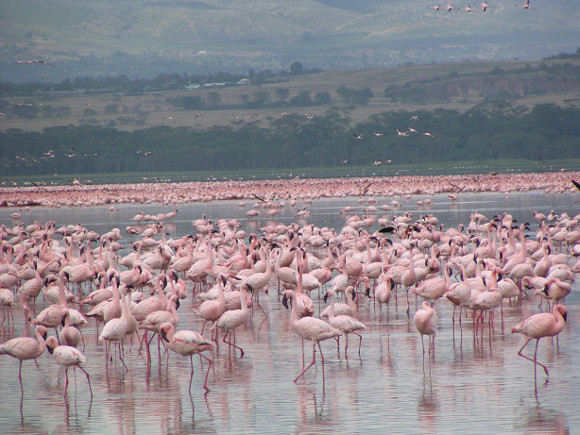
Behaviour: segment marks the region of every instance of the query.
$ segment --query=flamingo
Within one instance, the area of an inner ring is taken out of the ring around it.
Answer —
[[[220,328],[226,330],[226,333],[223,338],[222,341],[230,346],[240,350],[240,358],[244,357],[244,349],[235,344],[236,340],[236,336],[235,329],[245,323],[248,317],[249,311],[248,309],[246,288],[252,290],[250,286],[247,283],[240,291],[240,295],[241,309],[225,311],[215,322],[210,329]],[[226,337],[231,333],[233,337],[233,341],[226,341]]]
[[[107,358],[108,358],[110,343],[114,342],[119,349],[119,357],[125,369],[129,370],[124,361],[123,355],[124,351],[122,343],[124,338],[130,332],[130,315],[131,309],[128,305],[126,294],[122,294],[122,302],[126,302],[121,304],[122,310],[122,314],[120,318],[114,318],[106,323],[98,339],[100,342],[105,341],[107,342]],[[124,292],[123,287],[121,292]]]
[[[197,310],[194,310],[204,321],[202,328],[202,334],[205,327],[205,324],[207,321],[214,322],[224,313],[225,307],[225,299],[224,295],[223,286],[227,281],[226,277],[221,274],[218,278],[218,298],[202,302],[197,308]]]
[[[422,304],[422,308],[415,313],[414,318],[415,325],[417,330],[421,336],[421,338],[423,349],[423,355],[425,352],[423,340],[425,334],[430,337],[429,350],[429,354],[431,354],[431,346],[434,350],[434,338],[436,334],[438,319],[438,315],[429,302],[423,300]]]
[[[167,343],[167,347],[171,350],[183,356],[189,356],[191,364],[191,371],[189,387],[190,394],[194,372],[192,358],[194,354],[198,354],[210,362],[207,370],[203,387],[208,392],[210,391],[207,386],[207,382],[210,370],[214,361],[201,353],[205,351],[214,349],[214,344],[198,333],[190,330],[185,330],[175,331],[173,323],[165,323],[160,326],[160,334],[163,340]]]
[[[387,323],[389,319],[389,310],[388,306],[391,296],[392,280],[385,276],[386,275],[381,275],[378,280],[379,282],[374,289],[374,296],[375,300],[379,305],[379,321],[382,322],[382,304],[387,305]]]
[[[36,339],[29,337],[20,337],[11,339],[0,345],[0,355],[9,355],[19,360],[19,378],[22,390],[22,378],[21,374],[22,364],[23,360],[36,359],[44,353],[45,349],[45,341],[47,334],[47,330],[44,326],[40,325],[36,327],[35,332]]]
[[[334,311],[335,297],[335,293],[332,291],[331,302],[329,307],[328,320],[329,324],[342,332],[346,336],[345,353],[345,358],[348,359],[348,336],[351,332],[359,337],[359,357],[361,352],[362,340],[362,336],[355,331],[367,328],[365,325],[357,319],[348,315],[335,315]],[[337,337],[337,345],[339,342],[339,337]]]
[[[68,368],[72,366],[74,369],[78,368],[85,373],[88,382],[90,394],[92,400],[93,394],[89,374],[79,365],[87,362],[86,357],[77,349],[71,346],[65,345],[59,345],[56,337],[52,336],[46,340],[46,347],[49,353],[53,355],[56,362],[65,368],[65,390],[64,395],[66,398],[69,381],[68,378]]]
[[[291,299],[291,326],[293,331],[303,339],[312,341],[313,345],[313,357],[312,361],[294,380],[295,383],[310,368],[316,363],[316,346],[318,346],[321,357],[322,370],[323,374],[323,383],[324,381],[324,357],[321,349],[320,342],[325,340],[343,335],[341,331],[335,328],[328,323],[320,319],[313,317],[303,317],[299,319],[296,308],[297,303],[295,291],[287,290],[284,295],[283,304],[287,309],[287,300]]]
[[[62,322],[64,318],[68,311],[67,308],[67,304],[63,289],[60,284],[61,282],[59,278],[59,294],[60,304],[53,304],[41,311],[38,315],[31,323],[35,325],[42,325],[48,328],[54,328],[57,333],[57,328]]]
[[[549,379],[548,367],[542,364],[537,361],[537,352],[540,339],[544,337],[553,337],[559,334],[564,328],[567,317],[567,310],[565,306],[558,304],[553,307],[552,313],[540,313],[532,315],[517,325],[511,328],[511,333],[521,333],[528,338],[519,351],[518,355],[533,362],[536,365],[540,365],[544,370]],[[531,339],[536,339],[536,345],[533,359],[522,354],[523,349],[527,346]]]
[[[353,316],[357,313],[358,307],[356,301],[356,294],[355,290],[353,286],[348,286],[344,291],[347,301],[346,303],[335,303],[333,308],[335,315],[344,315]],[[320,317],[329,317],[330,307],[328,306],[320,313]],[[332,289],[325,294],[324,299],[325,303],[327,302],[328,296],[334,296],[337,291]]]
[[[71,346],[76,348],[83,340],[82,336],[79,329],[74,326],[70,324],[71,320],[68,311],[64,318],[64,325],[58,335],[58,340],[60,344]]]

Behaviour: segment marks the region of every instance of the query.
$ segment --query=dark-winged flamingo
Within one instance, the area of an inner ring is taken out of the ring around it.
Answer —
[[[553,309],[552,313],[540,313],[532,315],[517,325],[511,328],[511,333],[520,333],[524,335],[528,338],[518,353],[518,355],[533,362],[535,365],[540,365],[544,370],[547,376],[549,377],[548,369],[546,365],[542,364],[537,361],[537,352],[540,339],[544,337],[553,337],[559,334],[563,329],[565,325],[567,317],[567,308],[563,305],[555,305]],[[522,354],[523,349],[527,346],[531,339],[536,339],[536,345],[533,359]]]

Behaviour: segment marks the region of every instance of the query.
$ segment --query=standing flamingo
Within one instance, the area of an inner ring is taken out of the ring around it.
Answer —
[[[36,359],[42,355],[45,350],[45,341],[47,334],[47,330],[44,326],[40,325],[36,327],[35,332],[36,339],[29,337],[20,337],[12,339],[0,345],[0,355],[6,354],[18,359],[19,361],[19,378],[22,390],[22,378],[21,374],[22,364],[23,360]]]
[[[362,336],[355,331],[367,328],[365,325],[357,319],[349,315],[335,315],[334,309],[335,299],[335,294],[331,289],[331,303],[329,307],[328,320],[329,324],[344,333],[346,337],[345,352],[345,358],[348,359],[348,336],[351,332],[359,337],[359,357],[361,352],[362,340]],[[341,339],[337,336],[337,343]]]
[[[423,355],[425,352],[423,340],[425,334],[430,337],[429,350],[429,354],[431,354],[431,347],[434,347],[434,336],[436,335],[436,331],[438,319],[438,315],[429,302],[423,300],[422,304],[422,308],[415,313],[414,318],[415,326],[421,337],[423,349]]]
[[[287,290],[284,295],[283,303],[287,308],[287,300],[290,299],[292,304],[291,311],[291,326],[293,331],[303,339],[312,341],[313,345],[313,357],[312,361],[294,380],[295,383],[310,368],[315,364],[316,360],[315,358],[316,346],[318,346],[321,357],[322,370],[324,383],[324,357],[321,349],[320,342],[325,340],[343,335],[341,331],[335,328],[328,323],[320,319],[307,316],[299,319],[296,308],[297,301],[295,293],[291,290]]]
[[[194,311],[204,320],[202,328],[202,334],[205,327],[205,324],[207,321],[214,322],[224,313],[225,307],[225,301],[223,287],[227,282],[226,276],[220,275],[217,280],[218,288],[218,299],[214,299],[202,302]]]
[[[247,300],[248,295],[244,287],[242,287],[240,297],[241,309],[232,310],[226,311],[216,320],[211,329],[220,328],[226,330],[226,333],[223,338],[222,341],[230,346],[239,349],[241,353],[240,358],[244,357],[244,349],[236,345],[236,336],[235,329],[245,323],[249,315]],[[234,340],[226,341],[226,337],[231,333]],[[243,285],[251,291],[251,287],[247,284]]]
[[[559,334],[564,327],[567,317],[567,310],[565,306],[560,304],[554,306],[552,313],[540,313],[532,315],[511,329],[511,333],[522,333],[528,338],[518,353],[518,355],[535,363],[535,365],[539,365],[544,368],[545,373],[549,377],[548,368],[537,361],[537,352],[540,339],[544,337],[553,337]],[[531,339],[536,339],[536,345],[533,359],[522,354],[523,349],[527,346]]]
[[[176,332],[172,323],[165,323],[160,326],[160,334],[163,340],[167,342],[167,347],[171,350],[183,356],[189,356],[191,364],[191,371],[189,387],[189,391],[191,394],[191,388],[194,371],[192,358],[194,354],[198,354],[210,362],[207,370],[203,387],[208,392],[207,382],[210,370],[213,364],[213,360],[200,353],[214,348],[214,344],[196,332],[189,330],[181,330]]]
[[[77,367],[85,373],[88,382],[90,394],[92,399],[93,395],[89,374],[79,365],[87,362],[86,357],[77,349],[71,346],[63,345],[59,345],[56,337],[52,336],[46,340],[47,351],[53,355],[57,363],[65,368],[65,390],[64,395],[66,398],[69,381],[68,378],[68,368],[72,366],[73,369]]]

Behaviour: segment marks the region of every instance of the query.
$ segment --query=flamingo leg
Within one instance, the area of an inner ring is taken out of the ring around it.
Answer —
[[[235,330],[232,331],[227,331],[222,340],[222,341],[230,346],[232,346],[236,349],[240,350],[241,354],[240,357],[241,359],[244,355],[244,351],[241,347],[236,345],[235,342]],[[230,332],[232,332],[233,339],[233,343],[232,341],[226,341],[226,338]]]
[[[527,356],[522,354],[523,349],[524,349],[531,340],[531,338],[527,340],[518,353],[518,355],[530,361],[534,362],[534,364],[539,365],[543,368],[547,376],[549,377],[549,373],[547,367],[537,361],[537,352],[539,343],[539,339],[536,340],[536,345],[533,359]]]
[[[209,375],[210,370],[212,367],[214,363],[213,359],[211,359],[200,353],[199,355],[203,358],[210,362],[209,363],[208,369],[206,373],[204,384],[203,386],[207,393],[208,392],[211,390],[207,387],[207,383]]]
[[[189,392],[191,395],[191,390],[192,382],[194,374],[193,361],[193,353],[192,355],[190,355],[191,370],[190,377],[189,388]]]
[[[313,345],[313,358],[311,363],[295,378],[294,382],[296,383],[300,377],[304,375],[305,372],[315,364],[315,350],[316,348],[314,342]],[[321,355],[322,361],[324,361],[323,359],[322,352]]]
[[[352,332],[359,337],[359,356],[361,356],[362,339],[362,335],[359,334],[355,332]]]
[[[68,376],[68,367],[66,367],[65,370],[65,384],[64,397],[67,397],[67,393],[69,381]]]
[[[324,357],[321,349],[320,342],[317,342],[318,346],[321,357],[321,361],[323,378],[323,384],[324,386],[325,378],[324,361]],[[315,356],[315,354],[313,351],[314,355],[312,356]]]
[[[85,374],[88,382],[91,398],[93,397],[92,386],[91,388],[90,378],[88,372],[85,371],[82,367],[78,366],[80,370],[82,370]]]

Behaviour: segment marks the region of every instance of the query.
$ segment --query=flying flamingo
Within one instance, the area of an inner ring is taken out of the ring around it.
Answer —
[[[194,354],[198,354],[210,362],[207,370],[203,387],[208,392],[207,382],[210,370],[213,364],[213,360],[200,353],[209,350],[213,350],[214,344],[196,332],[189,330],[181,330],[176,332],[172,323],[165,323],[160,326],[160,334],[163,340],[167,343],[167,347],[171,350],[183,356],[189,356],[191,364],[191,371],[189,387],[190,394],[194,371],[192,358]]]
[[[540,313],[532,315],[511,329],[511,333],[522,333],[528,338],[518,353],[518,355],[533,362],[536,365],[543,367],[546,374],[549,378],[548,368],[537,361],[537,352],[540,339],[544,337],[553,337],[559,334],[564,327],[567,317],[567,308],[563,305],[555,305],[552,313]],[[523,349],[527,346],[531,339],[536,339],[536,345],[533,359],[522,354]]]
[[[64,395],[66,398],[69,381],[68,378],[68,368],[72,366],[74,370],[77,367],[85,373],[88,382],[90,394],[92,399],[93,395],[89,374],[79,365],[87,362],[86,357],[77,349],[71,346],[65,345],[59,345],[56,337],[52,336],[46,340],[47,351],[53,355],[57,363],[65,368],[65,390]]]
[[[19,378],[22,390],[22,378],[21,374],[22,364],[23,360],[36,359],[44,353],[45,349],[45,341],[47,334],[47,330],[44,326],[40,325],[36,327],[35,332],[36,339],[29,337],[20,337],[12,339],[0,345],[0,355],[6,354],[18,359],[19,361]]]
[[[326,322],[318,318],[306,316],[299,319],[296,308],[297,301],[295,293],[291,290],[287,290],[284,296],[283,303],[287,309],[287,300],[290,299],[292,304],[291,311],[291,326],[293,331],[303,339],[312,341],[313,345],[313,357],[312,361],[294,380],[295,383],[310,368],[316,363],[316,346],[318,346],[321,357],[322,370],[324,383],[324,357],[321,349],[320,342],[325,340],[343,335],[343,333]]]

